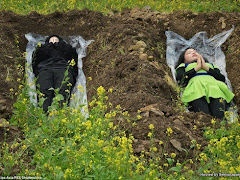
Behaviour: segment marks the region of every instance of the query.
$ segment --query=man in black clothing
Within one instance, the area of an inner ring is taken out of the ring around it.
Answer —
[[[43,104],[43,109],[46,113],[48,110],[48,106],[52,105],[52,100],[55,96],[54,91],[48,89],[53,88],[55,89],[60,88],[58,93],[63,95],[64,99],[61,103],[68,102],[70,97],[70,93],[75,84],[78,73],[78,69],[77,65],[78,59],[78,55],[75,48],[68,44],[60,37],[56,35],[52,35],[47,37],[44,45],[37,47],[33,55],[33,63],[32,61],[33,72],[37,78],[36,84],[38,89],[39,87],[40,92],[44,94],[45,100]],[[61,84],[64,79],[64,74],[68,68],[68,83]],[[68,84],[71,83],[71,86]]]

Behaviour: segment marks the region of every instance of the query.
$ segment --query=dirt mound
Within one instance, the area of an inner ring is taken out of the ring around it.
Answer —
[[[222,47],[226,56],[227,72],[236,96],[234,100],[240,108],[240,83],[239,79],[240,55],[240,13],[206,13],[178,12],[171,14],[153,12],[147,8],[142,9],[136,8],[131,10],[104,16],[103,14],[86,10],[63,13],[58,12],[48,15],[41,15],[34,12],[25,16],[17,15],[11,12],[0,11],[0,52],[1,50],[0,62],[2,63],[0,81],[1,90],[0,95],[0,118],[9,119],[12,113],[12,106],[16,98],[15,92],[18,90],[18,78],[22,79],[23,75],[18,65],[24,66],[25,60],[21,56],[24,52],[26,47],[27,41],[24,36],[27,33],[32,32],[47,35],[51,34],[68,35],[80,35],[87,40],[93,39],[95,41],[89,46],[87,56],[83,60],[83,70],[86,76],[93,79],[87,83],[88,99],[91,100],[92,96],[96,94],[96,89],[101,85],[107,89],[112,88],[114,92],[109,95],[109,99],[115,106],[120,104],[123,109],[135,115],[137,111],[142,108],[142,114],[143,118],[136,122],[134,127],[126,126],[126,131],[133,134],[135,138],[134,148],[136,153],[149,148],[150,144],[148,135],[149,129],[149,124],[154,124],[155,128],[154,142],[158,143],[160,141],[166,142],[167,137],[166,132],[167,128],[171,127],[173,131],[167,147],[168,152],[173,152],[177,153],[179,157],[184,157],[185,153],[181,148],[188,149],[191,144],[191,140],[196,139],[198,143],[205,145],[206,143],[202,137],[202,132],[203,128],[210,125],[211,117],[202,113],[180,113],[176,107],[177,94],[174,90],[170,70],[166,63],[166,43],[165,30],[171,30],[181,35],[187,39],[191,38],[194,34],[200,31],[207,31],[209,38],[235,25],[235,30]],[[9,90],[13,87],[13,91]]]

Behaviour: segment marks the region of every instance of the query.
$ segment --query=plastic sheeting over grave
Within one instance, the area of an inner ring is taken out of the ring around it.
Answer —
[[[208,39],[207,34],[206,32],[199,32],[192,37],[191,39],[187,40],[181,36],[172,31],[166,31],[165,34],[167,38],[167,46],[166,57],[168,66],[171,68],[172,74],[175,81],[176,83],[176,77],[175,66],[181,53],[186,49],[189,47],[191,47],[197,50],[203,57],[207,58],[209,62],[215,64],[219,68],[221,72],[226,78],[226,84],[232,92],[232,88],[231,83],[227,77],[226,66],[225,56],[221,49],[221,45],[225,42],[234,29],[234,25],[230,30],[220,33],[211,38]],[[231,106],[233,110],[234,114],[237,114],[237,110],[233,108],[234,104],[232,102]]]
[[[72,91],[72,94],[74,94],[70,100],[70,106],[81,111],[85,117],[88,117],[88,108],[86,88],[86,79],[84,74],[82,70],[82,58],[86,56],[86,50],[87,46],[94,40],[85,41],[81,36],[62,36],[63,40],[65,41],[73,47],[77,49],[76,50],[78,54],[78,75],[75,86],[74,87]],[[26,58],[27,64],[26,66],[27,82],[32,90],[34,91],[29,92],[31,102],[36,106],[37,106],[37,95],[35,89],[36,91],[36,86],[34,80],[35,76],[32,69],[32,56],[33,52],[39,43],[44,44],[47,36],[45,36],[33,33],[27,33],[29,34],[25,34],[25,36],[28,41],[28,43],[26,49]]]

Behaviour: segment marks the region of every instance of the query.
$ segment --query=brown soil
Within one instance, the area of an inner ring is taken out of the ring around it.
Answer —
[[[238,78],[240,75],[240,13],[219,13],[221,12],[208,13],[176,12],[172,14],[159,13],[144,9],[136,8],[132,10],[127,10],[121,13],[117,13],[106,16],[100,13],[86,10],[63,13],[56,12],[49,15],[41,15],[34,12],[25,16],[18,15],[11,12],[0,11],[0,53],[1,70],[0,83],[1,88],[0,97],[0,118],[4,118],[8,120],[12,114],[12,106],[16,99],[15,91],[17,93],[18,85],[17,79],[24,77],[18,68],[18,64],[24,65],[25,61],[21,56],[25,50],[27,42],[24,36],[27,33],[32,32],[45,35],[55,34],[64,35],[80,35],[86,40],[95,40],[88,48],[87,56],[83,60],[83,71],[87,77],[92,77],[92,81],[88,81],[87,88],[89,101],[96,93],[96,89],[101,85],[107,89],[112,88],[114,93],[109,94],[109,100],[115,106],[120,104],[123,109],[135,116],[137,111],[142,108],[142,114],[143,118],[137,121],[134,127],[128,126],[124,127],[128,133],[132,133],[135,138],[134,145],[134,152],[138,153],[143,150],[148,150],[150,143],[148,135],[149,129],[149,124],[154,124],[155,128],[154,139],[155,142],[163,141],[165,144],[167,140],[166,131],[169,126],[173,129],[173,133],[169,138],[170,141],[166,147],[169,153],[175,152],[181,160],[186,154],[179,148],[189,149],[192,139],[196,139],[199,144],[206,145],[206,142],[202,136],[202,130],[211,124],[211,116],[201,113],[181,113],[176,106],[177,94],[167,77],[171,76],[170,70],[166,63],[166,43],[165,30],[171,30],[188,39],[196,33],[200,31],[206,31],[210,37],[230,28],[234,25],[235,29],[233,33],[222,46],[222,48],[226,56],[227,72],[236,96],[234,99],[239,109],[240,101],[240,82]],[[16,133],[12,133],[12,129],[17,130],[11,127],[9,133],[9,141],[12,140]],[[4,139],[4,128],[0,128],[0,142]],[[143,41],[140,47],[135,46],[139,41]],[[12,87],[15,92],[9,92]],[[196,124],[197,129],[193,128]]]

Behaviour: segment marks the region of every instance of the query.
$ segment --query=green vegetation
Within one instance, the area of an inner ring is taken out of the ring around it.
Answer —
[[[18,173],[13,175],[29,177],[39,177],[49,179],[145,179],[153,179],[170,177],[174,178],[183,176],[179,173],[172,175],[162,169],[170,168],[173,164],[176,154],[172,153],[170,158],[166,157],[167,152],[164,151],[164,145],[162,150],[162,155],[157,154],[158,149],[152,145],[150,152],[143,153],[139,158],[133,154],[132,142],[134,138],[118,128],[118,125],[114,123],[114,118],[121,118],[134,125],[136,120],[141,118],[140,114],[134,119],[130,117],[127,111],[122,112],[119,104],[116,108],[113,108],[111,103],[106,103],[107,98],[105,89],[101,86],[97,89],[97,97],[93,98],[89,105],[91,108],[89,118],[83,117],[80,111],[74,108],[70,108],[65,104],[63,108],[58,107],[59,102],[63,97],[57,92],[49,111],[49,115],[44,114],[41,105],[43,101],[43,96],[39,101],[40,107],[33,106],[28,95],[29,89],[28,85],[20,85],[21,92],[16,103],[14,104],[15,110],[10,122],[11,124],[19,126],[24,134],[24,139],[17,139],[11,144],[4,142],[1,143],[0,172],[2,176],[11,176],[18,169]],[[150,124],[149,128],[151,132],[147,135],[153,143],[154,126]],[[168,128],[166,132],[170,137],[172,133],[172,129]],[[152,159],[148,160],[145,156],[151,154]],[[177,168],[181,167],[180,163],[177,163]],[[109,88],[108,93],[113,91]],[[174,167],[170,170],[175,171]],[[162,140],[159,144],[163,144]],[[108,108],[110,111],[106,112]]]
[[[240,0],[156,0],[140,0],[142,1],[136,0],[105,0],[101,1],[97,0],[80,0],[82,1],[74,0],[60,0],[56,1],[46,0],[1,0],[0,5],[0,10],[10,10],[19,14],[27,14],[33,11],[36,11],[42,14],[47,14],[52,13],[56,11],[67,11],[75,9],[80,10],[86,8],[95,11],[99,11],[104,13],[108,13],[110,11],[120,11],[120,12],[124,9],[131,9],[137,6],[141,8],[147,6],[151,7],[153,11],[156,10],[162,12],[169,12],[185,10],[191,10],[194,12],[204,12],[219,11],[232,12],[240,10]]]
[[[194,139],[188,150],[186,150],[186,160],[180,163],[176,158],[176,154],[167,152],[165,148],[168,143],[173,131],[169,126],[166,131],[167,138],[165,142],[159,141],[160,149],[154,143],[154,126],[150,123],[148,137],[150,139],[151,145],[149,152],[142,152],[140,156],[134,155],[132,146],[133,136],[125,133],[124,128],[119,128],[115,120],[116,118],[124,120],[135,127],[137,119],[142,119],[140,115],[134,118],[129,115],[127,111],[122,111],[119,104],[115,109],[110,102],[107,102],[107,94],[112,92],[112,88],[107,91],[101,86],[97,89],[97,96],[93,98],[89,105],[90,107],[89,118],[84,118],[79,110],[71,108],[64,104],[63,108],[59,108],[59,101],[63,98],[55,89],[56,96],[49,111],[49,115],[44,114],[41,105],[43,101],[43,96],[39,101],[40,107],[33,106],[28,95],[29,90],[29,86],[25,84],[19,86],[20,91],[17,102],[14,105],[14,113],[9,124],[16,125],[21,128],[24,135],[24,139],[16,138],[13,143],[1,142],[0,173],[3,176],[11,176],[40,177],[46,179],[155,179],[199,179],[201,173],[205,174],[208,173],[240,173],[240,168],[239,164],[240,158],[240,124],[237,122],[231,123],[228,127],[223,120],[219,128],[215,128],[216,121],[212,119],[213,128],[207,127],[205,133],[205,137],[209,140],[209,144],[202,153],[200,149],[201,146]],[[190,160],[187,155],[190,150],[193,150],[194,155]],[[229,120],[231,114],[227,111],[224,116]],[[6,127],[5,132],[10,131]],[[5,139],[7,139],[7,133],[5,133]]]
[[[214,119],[212,120],[213,128],[207,127],[204,135],[209,142],[209,144],[202,153],[200,150],[200,146],[196,141],[192,141],[192,145],[189,148],[195,152],[195,156],[180,163],[176,158],[176,153],[168,154],[164,148],[168,140],[165,142],[160,141],[161,149],[159,149],[152,144],[150,151],[142,153],[139,157],[134,155],[132,146],[133,138],[118,127],[114,120],[118,118],[124,119],[134,126],[137,120],[142,116],[130,117],[128,113],[122,111],[120,106],[112,107],[111,103],[107,102],[107,93],[112,93],[110,88],[107,92],[101,85],[97,90],[96,95],[89,104],[90,107],[89,118],[86,119],[78,110],[70,108],[65,105],[60,109],[57,104],[62,97],[59,94],[55,99],[48,116],[45,115],[40,107],[36,107],[31,104],[28,94],[29,86],[24,83],[18,87],[20,90],[18,99],[14,106],[14,114],[10,120],[10,124],[19,126],[24,134],[24,139],[15,139],[13,143],[0,142],[1,147],[0,154],[0,176],[34,176],[49,179],[169,179],[199,179],[201,173],[240,173],[240,124],[237,122],[239,118],[226,126],[225,121],[221,122],[220,127],[216,128]],[[164,1],[145,0],[141,1],[133,0],[118,0],[100,1],[94,0],[90,1],[62,0],[56,1],[30,0],[2,0],[0,3],[0,10],[11,10],[20,14],[25,14],[35,11],[45,14],[51,13],[57,11],[68,11],[74,9],[81,9],[85,8],[106,13],[112,10],[120,11],[126,8],[132,8],[136,6],[143,7],[148,5],[154,10],[165,12],[170,12],[178,10],[191,10],[196,12],[221,11],[240,11],[239,0],[192,1],[188,0],[184,1],[180,0]],[[154,126],[150,124],[148,137],[153,143],[154,131]],[[169,138],[172,133],[172,129],[168,128],[166,133]],[[225,112],[226,120],[229,120],[229,112]],[[124,53],[123,49],[119,49],[119,53]],[[44,100],[41,97],[40,104]],[[5,127],[6,132],[10,130]],[[4,134],[6,140],[7,133]]]

